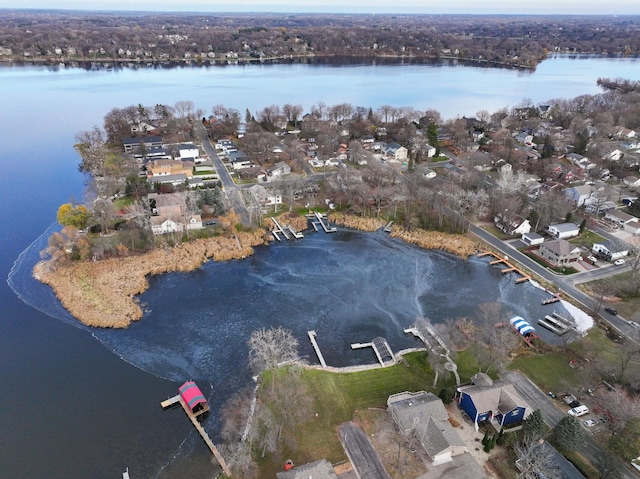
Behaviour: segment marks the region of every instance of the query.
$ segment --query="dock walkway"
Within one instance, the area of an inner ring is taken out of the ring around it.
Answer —
[[[379,363],[384,367],[388,365],[395,364],[396,360],[395,356],[392,351],[388,343],[385,338],[379,337],[375,337],[372,342],[366,343],[355,343],[351,344],[351,349],[357,349],[369,347],[372,347],[377,358]]]
[[[316,339],[317,335],[316,331],[308,331],[308,335],[315,351],[323,368],[327,368],[327,365],[321,352],[317,343]]]
[[[551,315],[547,315],[542,319],[538,320],[538,324],[542,326],[556,334],[560,336],[566,333],[571,329],[575,327],[575,323],[571,320],[562,316],[555,312]]]
[[[501,270],[502,275],[509,272],[516,272],[522,276],[514,281],[518,284],[531,280],[530,276],[519,268],[513,265],[506,259],[501,257],[495,253],[488,251],[484,251],[486,252],[479,253],[477,257],[481,257],[489,255],[494,257],[496,259],[489,262],[489,265],[493,265],[504,264],[505,268]]]
[[[213,442],[209,437],[207,433],[199,422],[196,415],[192,411],[180,395],[177,395],[161,402],[161,407],[164,409],[171,407],[180,402],[180,404],[190,420],[222,468],[225,474],[230,477],[232,476],[231,472],[224,459]]]

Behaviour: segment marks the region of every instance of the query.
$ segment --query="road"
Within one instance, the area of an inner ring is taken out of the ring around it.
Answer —
[[[505,380],[513,384],[519,394],[534,410],[539,408],[546,423],[552,428],[567,414],[564,411],[560,410],[546,392],[541,391],[538,387],[525,376],[518,372],[514,371],[506,371],[500,375]],[[596,459],[602,455],[606,455],[611,457],[618,462],[620,469],[620,473],[617,479],[638,479],[638,475],[632,470],[630,466],[615,457],[608,451],[600,446],[593,438],[589,432],[585,432],[585,441],[584,446],[578,450],[593,463]]]
[[[242,224],[246,226],[251,226],[251,216],[244,202],[241,189],[236,185],[226,167],[218,155],[210,141],[203,125],[199,122],[195,122],[196,131],[200,140],[202,146],[208,157],[212,160],[230,207],[239,217]]]
[[[508,244],[500,240],[480,227],[470,225],[470,232],[495,249],[524,267],[575,300],[586,311],[600,310],[599,303],[574,286],[578,284],[619,274],[629,268],[628,266],[620,267],[605,267],[586,272],[578,273],[569,276],[559,275],[541,265]],[[638,330],[631,325],[623,317],[603,313],[599,316],[622,334],[633,339],[637,338]]]

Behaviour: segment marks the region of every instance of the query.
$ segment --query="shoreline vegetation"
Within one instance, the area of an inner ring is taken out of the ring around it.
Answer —
[[[144,314],[137,297],[149,288],[148,276],[174,272],[191,272],[209,260],[226,261],[245,258],[253,254],[255,246],[268,244],[271,238],[268,230],[263,228],[250,231],[234,231],[230,229],[220,236],[190,241],[171,247],[158,248],[143,254],[112,258],[96,261],[76,261],[53,266],[50,261],[40,261],[33,268],[33,277],[51,287],[64,308],[85,326],[106,328],[126,328],[134,321],[140,320]],[[466,259],[477,251],[478,243],[463,235],[417,229],[409,231],[394,225],[391,236],[426,249],[439,249]],[[382,218],[364,218],[332,212],[328,220],[345,227],[361,231],[372,232],[384,227],[386,223]],[[306,217],[294,214],[283,214],[277,219],[284,224],[291,224],[297,231],[307,229]]]

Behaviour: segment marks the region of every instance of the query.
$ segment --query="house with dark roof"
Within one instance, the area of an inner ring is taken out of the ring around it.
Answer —
[[[602,243],[593,243],[592,252],[597,255],[602,257],[608,261],[614,261],[622,258],[627,256],[629,252],[629,248],[626,243],[615,241],[608,240]]]
[[[471,384],[456,388],[456,399],[460,408],[464,411],[474,424],[477,432],[480,422],[488,422],[498,431],[504,427],[515,426],[519,425],[532,411],[531,407],[518,393],[513,385],[502,380],[492,380],[486,373],[477,373],[471,379]]]
[[[404,392],[390,396],[387,401],[388,411],[401,433],[406,436],[415,434],[434,465],[437,465],[452,461],[452,457],[468,452],[467,446],[459,436],[449,422],[449,416],[441,399],[431,393],[421,391],[416,393]]]
[[[538,253],[540,256],[554,266],[566,265],[577,260],[581,255],[581,248],[563,239],[557,239],[542,243],[539,248]]]

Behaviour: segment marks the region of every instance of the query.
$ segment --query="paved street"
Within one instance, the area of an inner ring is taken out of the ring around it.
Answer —
[[[230,174],[222,161],[217,154],[207,135],[205,128],[201,123],[196,121],[195,123],[197,133],[200,139],[201,144],[207,155],[213,162],[230,207],[239,215],[241,223],[248,227],[251,223],[251,217],[242,197],[242,190],[236,186]]]
[[[517,391],[522,397],[534,410],[539,408],[546,423],[553,428],[566,414],[563,410],[559,409],[556,402],[548,396],[548,392],[543,392],[532,382],[527,377],[516,371],[507,371],[501,374],[502,378],[514,384]],[[579,451],[592,462],[601,455],[605,454],[613,457],[613,455],[599,445],[593,438],[589,432],[585,432],[585,445]],[[638,479],[638,475],[632,470],[631,466],[624,463],[618,460],[622,472],[618,479]]]

